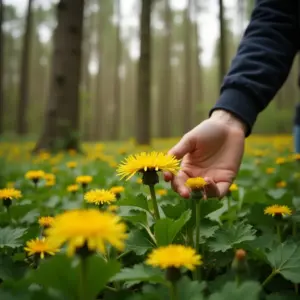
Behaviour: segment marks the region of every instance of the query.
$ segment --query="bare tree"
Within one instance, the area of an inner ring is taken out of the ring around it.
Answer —
[[[219,81],[221,86],[222,82],[227,70],[227,63],[226,40],[226,27],[224,15],[224,5],[223,0],[219,0],[219,28],[220,36],[219,55]]]
[[[56,150],[79,149],[79,88],[81,68],[81,45],[83,34],[83,22],[84,0],[60,0],[57,6],[57,18],[58,22],[54,35],[54,47],[50,91],[46,112],[44,128],[42,135],[36,146],[36,151],[43,149]]]
[[[116,0],[116,12],[118,21],[116,29],[116,43],[115,64],[114,87],[114,103],[113,108],[114,114],[113,116],[114,120],[112,124],[112,133],[111,135],[112,139],[118,139],[120,136],[121,113],[121,102],[120,104],[121,96],[121,87],[120,83],[119,70],[122,57],[122,45],[120,37],[121,21],[121,13],[120,0]]]
[[[137,93],[138,97],[137,102],[136,130],[136,139],[138,144],[150,144],[151,136],[150,132],[151,130],[151,118],[150,114],[151,110],[151,25],[151,16],[152,0],[142,0],[142,6],[140,18],[140,54],[138,70],[138,84]]]
[[[30,51],[31,47],[30,43],[32,39],[31,40],[32,28],[32,10],[33,0],[28,0],[28,4],[27,8],[26,19],[25,31],[23,39],[23,48],[21,62],[20,79],[19,100],[19,104],[17,110],[17,133],[20,135],[25,135],[28,131],[27,117],[29,97],[29,77],[30,55]]]
[[[4,100],[3,81],[4,77],[3,70],[4,70],[3,65],[4,45],[3,25],[4,8],[3,1],[4,0],[0,0],[0,135],[3,133],[4,129]]]
[[[191,26],[190,15],[192,3],[192,0],[188,0],[187,6],[185,11],[184,28],[184,55],[185,71],[184,79],[185,77],[184,84],[184,91],[182,104],[183,108],[183,129],[184,133],[188,132],[192,128],[193,124],[192,117],[192,102],[193,104],[192,95],[192,86],[191,81],[192,83],[191,70]]]
[[[161,64],[160,93],[160,97],[159,101],[160,105],[159,112],[159,135],[162,137],[169,137],[171,134],[170,120],[170,116],[166,115],[166,113],[170,108],[170,96],[171,74],[171,66],[170,62],[171,56],[171,41],[172,37],[171,33],[172,21],[172,14],[170,6],[169,0],[164,0],[165,5],[164,10],[165,35],[162,53],[161,58]]]

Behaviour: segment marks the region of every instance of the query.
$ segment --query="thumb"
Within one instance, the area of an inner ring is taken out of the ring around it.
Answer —
[[[185,134],[181,139],[174,147],[169,150],[168,154],[173,155],[178,159],[182,159],[187,153],[194,151],[195,146],[194,143],[193,139],[190,135],[189,133],[187,134]]]

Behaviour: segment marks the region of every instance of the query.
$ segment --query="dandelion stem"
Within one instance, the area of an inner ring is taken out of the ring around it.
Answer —
[[[267,278],[266,278],[262,284],[262,288],[263,287],[269,283],[277,273],[276,269],[275,271],[274,269]]]
[[[280,244],[282,241],[281,236],[281,232],[280,225],[278,222],[276,225],[277,230],[277,234]]]
[[[176,284],[175,282],[171,282],[170,289],[170,299],[173,300],[177,300],[177,293]]]
[[[160,217],[157,201],[155,191],[154,185],[149,185],[150,192],[152,200],[154,212],[155,217],[158,221],[160,218]]]
[[[196,207],[195,205],[196,213],[196,228],[195,245],[196,253],[199,254],[199,247],[200,229],[200,199],[196,200]],[[196,280],[199,280],[199,272],[197,268],[196,267],[195,272],[194,270],[195,274],[194,276]]]
[[[232,227],[233,221],[233,219],[230,211],[232,206],[232,196],[231,194],[227,197],[228,201],[228,205],[229,221],[229,227]]]
[[[87,262],[86,258],[81,258],[80,263],[80,292],[79,299],[81,300],[85,300],[86,298],[87,280]]]

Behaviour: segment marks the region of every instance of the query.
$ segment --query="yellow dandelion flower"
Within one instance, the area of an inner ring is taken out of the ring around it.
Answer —
[[[275,168],[268,167],[270,168],[267,168],[265,172],[267,173],[265,174],[271,174],[275,173]]]
[[[143,152],[139,154],[132,155],[126,158],[119,166],[117,170],[117,174],[122,178],[126,178],[127,181],[138,172],[156,171],[168,171],[174,174],[176,174],[179,169],[179,161],[175,157],[161,152],[157,152],[153,151],[148,153],[147,152]]]
[[[3,200],[9,200],[18,199],[22,197],[21,191],[18,190],[13,188],[3,188],[5,189],[0,189],[0,199]]]
[[[231,192],[236,191],[238,191],[238,187],[237,184],[234,183],[230,185],[232,186],[229,187],[229,191]]]
[[[30,170],[32,171],[29,171],[25,174],[25,178],[28,179],[32,180],[35,183],[37,183],[39,180],[44,178],[45,174],[45,172],[41,170]]]
[[[278,157],[278,159],[277,157],[275,162],[277,165],[281,165],[285,163],[286,163],[286,158],[282,157]]]
[[[53,180],[47,180],[45,184],[46,186],[51,187],[55,185],[56,184],[56,180],[55,179]]]
[[[46,234],[51,242],[59,247],[66,243],[68,244],[67,251],[68,255],[71,256],[75,254],[75,252],[84,246],[87,246],[90,251],[100,251],[101,253],[105,253],[105,244],[108,243],[119,250],[124,250],[125,245],[124,241],[127,237],[126,230],[126,226],[117,215],[107,212],[103,212],[96,209],[89,209],[85,210],[73,210],[67,211],[55,217],[54,221],[51,227],[46,230]]]
[[[296,161],[300,160],[300,153],[297,153],[293,154],[292,159],[294,160],[298,160]]]
[[[116,201],[116,194],[108,190],[100,189],[94,189],[96,190],[87,191],[89,192],[85,193],[84,198],[88,203],[93,203],[97,205],[102,204],[109,204],[112,202]]]
[[[185,267],[190,270],[194,270],[196,266],[202,265],[201,256],[196,253],[195,249],[181,245],[167,245],[169,246],[160,247],[152,251],[146,260],[146,264],[156,267],[161,267],[159,268],[166,269],[172,267],[178,268]]]
[[[90,184],[88,183],[92,182],[93,178],[92,176],[87,175],[84,175],[76,177],[76,183],[84,185]]]
[[[42,216],[44,217],[40,217],[38,220],[39,225],[42,227],[50,227],[52,224],[54,220],[54,218],[50,216]]]
[[[115,186],[111,188],[110,187],[110,191],[115,194],[121,194],[119,193],[124,192],[124,187],[122,186]]]
[[[110,205],[107,207],[107,211],[112,212],[116,212],[119,208],[119,206],[115,205]]]
[[[73,185],[69,185],[67,188],[68,193],[69,192],[73,192],[74,193],[78,191],[79,189],[79,185],[75,184],[71,184]]]
[[[71,162],[67,162],[66,164],[68,168],[73,169],[77,167],[77,162],[75,161],[69,161]]]
[[[163,196],[167,195],[167,190],[165,189],[158,189],[156,192],[158,195]]]
[[[49,241],[44,238],[38,239],[40,238],[36,238],[29,241],[27,241],[26,246],[24,249],[28,254],[30,256],[34,255],[38,255],[41,257],[40,258],[44,259],[45,255],[45,254],[54,255],[57,251],[58,253],[59,249],[51,244],[50,245]]]
[[[197,177],[193,178],[189,178],[186,182],[186,186],[187,186],[193,190],[202,189],[207,185],[207,182],[203,179],[205,178],[200,177]]]
[[[279,188],[285,188],[287,185],[288,184],[284,181],[280,181],[276,183],[276,187]]]
[[[264,213],[264,214],[273,216],[274,217],[276,215],[282,215],[280,216],[287,215],[291,215],[292,213],[292,211],[288,206],[284,205],[280,205],[274,204],[276,205],[269,206],[265,208]]]
[[[50,173],[46,173],[44,176],[44,179],[47,181],[52,181],[56,179],[56,176],[54,174]]]

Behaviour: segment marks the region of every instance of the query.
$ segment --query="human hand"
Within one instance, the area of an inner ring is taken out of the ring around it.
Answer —
[[[210,118],[204,121],[182,137],[182,139],[168,152],[178,159],[182,159],[180,172],[175,176],[168,172],[164,173],[164,177],[166,181],[171,181],[172,188],[184,198],[189,198],[190,194],[190,189],[184,185],[188,178],[202,176],[208,183],[206,190],[208,196],[221,198],[225,196],[239,169],[244,151],[244,144],[246,127],[244,123],[230,113],[222,110],[215,110]]]

